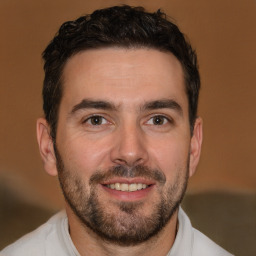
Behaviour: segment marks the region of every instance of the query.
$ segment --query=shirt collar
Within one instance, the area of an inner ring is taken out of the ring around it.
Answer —
[[[193,247],[193,235],[191,223],[188,217],[182,209],[180,206],[178,214],[178,231],[173,245],[167,256],[175,256],[179,255],[186,256],[190,256],[192,255]]]

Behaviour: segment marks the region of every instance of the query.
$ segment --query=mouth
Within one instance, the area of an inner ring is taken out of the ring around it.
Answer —
[[[141,190],[143,190],[151,186],[143,183],[130,183],[132,184],[124,183],[112,183],[110,184],[106,184],[105,186],[113,190],[127,192],[133,192]]]
[[[144,199],[148,197],[152,190],[155,186],[156,185],[154,181],[146,180],[148,179],[138,178],[129,179],[121,178],[116,178],[102,184],[101,184],[103,189],[104,189],[111,198],[115,198],[119,201],[135,201]]]

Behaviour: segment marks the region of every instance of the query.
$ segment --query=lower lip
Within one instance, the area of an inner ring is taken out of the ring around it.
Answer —
[[[148,195],[152,190],[155,185],[152,185],[144,189],[139,190],[131,192],[116,190],[109,188],[106,186],[102,185],[102,187],[108,194],[117,199],[123,201],[133,201],[140,200],[148,196]]]

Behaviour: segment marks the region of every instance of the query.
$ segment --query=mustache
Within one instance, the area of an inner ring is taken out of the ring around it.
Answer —
[[[153,169],[145,166],[139,165],[137,165],[133,167],[129,167],[121,165],[116,166],[112,167],[106,171],[102,171],[100,170],[96,172],[96,173],[92,175],[89,181],[90,185],[99,183],[103,183],[105,181],[115,177],[131,178],[140,177],[151,179],[163,184],[166,182],[166,178],[165,174],[161,171],[157,169]]]

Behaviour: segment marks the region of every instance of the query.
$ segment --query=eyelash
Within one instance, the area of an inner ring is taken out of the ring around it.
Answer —
[[[90,120],[90,125],[94,126],[98,126],[102,125],[102,121],[105,120],[104,124],[108,123],[107,119],[100,115],[93,115],[85,119],[82,123],[85,124],[89,122]],[[97,118],[101,120],[100,123],[101,124],[92,124],[93,117],[94,118],[96,119]]]
[[[152,119],[152,125],[159,126],[157,125],[161,126],[164,125],[168,123],[173,123],[173,120],[170,118],[163,115],[155,115],[151,117],[147,122],[148,124]],[[164,119],[163,123],[158,124],[153,122],[154,118]]]
[[[163,115],[155,115],[151,117],[150,117],[146,123],[146,124],[151,125],[158,126],[162,126],[168,123],[173,123],[173,120],[170,118]],[[100,115],[93,115],[85,119],[82,123],[84,124],[89,123],[89,125],[96,126],[104,125],[105,124],[109,123],[107,119]],[[100,119],[98,124],[96,123],[93,124],[92,121],[95,117],[96,118]],[[155,119],[157,118],[161,119],[160,122],[160,123],[154,123],[154,119]],[[164,122],[161,123],[161,121],[162,121]]]

